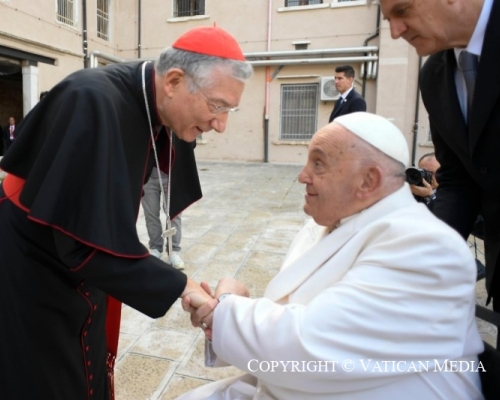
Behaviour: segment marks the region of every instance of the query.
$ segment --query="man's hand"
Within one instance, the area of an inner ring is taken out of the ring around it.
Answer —
[[[213,299],[211,289],[207,282],[202,282],[198,288],[203,290],[206,295],[209,296],[209,300],[200,306],[195,306],[189,295],[182,296],[182,305],[183,309],[191,314],[191,322],[194,327],[202,327],[207,338],[211,339],[212,334],[211,325],[212,325],[213,311],[218,303],[218,299]]]
[[[411,192],[415,195],[423,198],[426,197],[431,197],[433,193],[433,189],[431,185],[425,180],[421,180],[424,186],[423,187],[414,185],[410,185]]]
[[[198,284],[188,278],[186,286],[182,294],[181,295],[184,310],[192,312],[192,310],[196,309],[202,306],[210,300],[212,300],[212,296]],[[187,305],[187,310],[184,306],[185,300]]]

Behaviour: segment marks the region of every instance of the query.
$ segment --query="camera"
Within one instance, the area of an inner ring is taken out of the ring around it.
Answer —
[[[427,181],[430,184],[432,184],[432,174],[431,172],[424,169],[423,169],[411,167],[406,169],[406,181],[410,184],[420,186],[424,186],[423,184],[423,180]]]

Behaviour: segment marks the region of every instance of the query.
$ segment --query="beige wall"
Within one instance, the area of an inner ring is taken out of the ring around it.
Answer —
[[[150,0],[142,2],[141,31],[141,58],[151,59],[183,33],[196,26],[216,24],[231,32],[239,41],[245,53],[272,51],[294,51],[293,41],[310,41],[308,50],[354,47],[362,46],[367,38],[376,31],[377,6],[358,5],[350,6],[346,3],[327,2],[318,6],[283,8],[284,0],[235,0],[227,2],[206,0],[206,15],[187,18],[173,18],[173,0]],[[27,1],[23,0],[0,0],[0,13],[2,20],[0,27],[0,45],[57,59],[56,66],[38,63],[38,92],[49,89],[70,73],[83,67],[81,1],[78,1],[79,17],[75,27],[68,27],[56,22],[54,0]],[[365,94],[368,110],[393,119],[395,124],[403,131],[411,148],[413,140],[418,69],[418,56],[405,42],[391,40],[387,22],[382,22],[380,35],[369,42],[369,46],[379,46],[378,77],[366,80]],[[205,133],[196,150],[199,159],[263,161],[266,93],[266,66],[256,66],[254,75],[248,83],[241,101],[239,112],[230,115],[227,130],[224,134]],[[318,83],[322,76],[333,76],[335,67],[341,64],[352,64],[357,73],[355,89],[362,93],[363,81],[359,75],[361,62],[338,62],[340,63],[285,65],[279,70],[278,64],[268,67],[270,74],[275,74],[268,86],[269,93],[268,124],[269,128],[268,161],[276,163],[303,163],[307,150],[307,143],[292,144],[280,140],[280,97],[282,84]],[[136,59],[138,55],[138,1],[112,1],[110,41],[97,38],[96,2],[87,0],[87,21],[88,53],[96,51],[123,59]],[[326,124],[335,102],[318,100],[317,128]],[[421,106],[418,143],[424,143],[427,135],[426,111]],[[428,147],[418,146],[417,155],[430,151]],[[350,56],[363,54],[344,54]]]

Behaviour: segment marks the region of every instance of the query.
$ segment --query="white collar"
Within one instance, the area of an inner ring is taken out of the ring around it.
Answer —
[[[349,89],[340,96],[342,97],[345,102],[346,98],[353,89],[353,87],[352,85],[350,89]]]

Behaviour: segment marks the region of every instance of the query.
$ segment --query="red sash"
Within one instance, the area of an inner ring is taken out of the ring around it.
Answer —
[[[3,181],[3,187],[6,197],[10,199],[14,204],[25,212],[29,212],[29,209],[21,204],[19,198],[20,194],[25,183],[25,180],[17,177],[11,174],[7,174]]]

